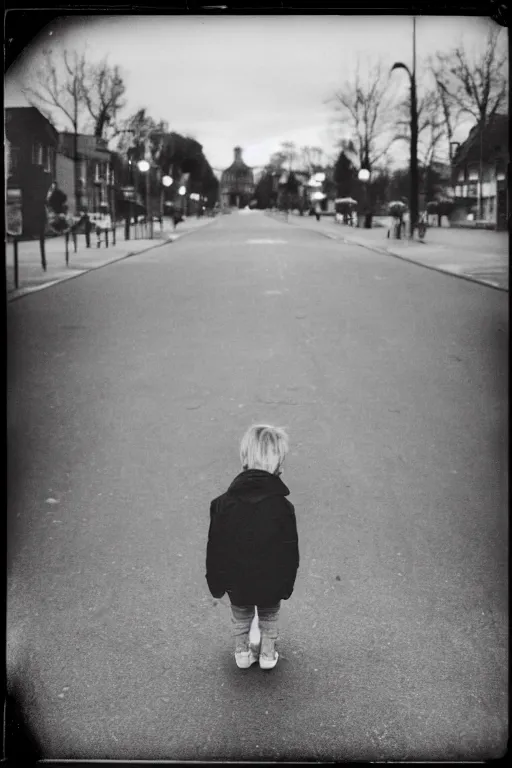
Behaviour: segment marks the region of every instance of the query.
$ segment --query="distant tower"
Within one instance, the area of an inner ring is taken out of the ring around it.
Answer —
[[[253,196],[255,186],[253,173],[252,169],[245,164],[242,158],[242,149],[239,145],[234,148],[234,160],[230,167],[224,171],[221,177],[220,192],[221,204],[228,207],[243,207],[249,204]]]

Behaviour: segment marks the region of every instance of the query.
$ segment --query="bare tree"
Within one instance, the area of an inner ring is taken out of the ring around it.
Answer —
[[[480,141],[479,204],[480,217],[483,215],[483,137],[484,129],[503,108],[508,108],[507,100],[508,82],[506,66],[508,59],[508,51],[502,29],[490,22],[484,50],[472,58],[461,44],[448,54],[437,54],[431,65],[437,88],[440,93],[444,112],[451,157],[451,142],[453,134],[453,121],[465,116],[472,117],[477,124]]]
[[[122,122],[116,129],[117,144],[116,149],[119,154],[124,155],[135,162],[146,158],[153,164],[166,167],[162,168],[164,173],[169,173],[169,167],[177,156],[175,150],[175,135],[169,133],[169,125],[165,120],[156,121],[148,114],[146,108],[141,108]],[[186,140],[190,142],[195,142],[191,137]]]
[[[484,52],[472,59],[461,45],[448,54],[437,54],[431,65],[438,89],[444,96],[446,104],[454,109],[457,117],[466,115],[474,118],[482,126],[507,105],[507,96],[508,82],[506,68],[508,54],[501,28],[493,24],[489,29]]]
[[[118,141],[116,150],[122,154],[128,154],[130,149],[138,159],[144,159],[146,155],[150,153],[150,138],[157,125],[153,118],[147,114],[146,108],[141,108],[124,120],[117,130]]]
[[[300,156],[299,154],[301,164],[306,171],[311,171],[312,165],[312,147],[305,145],[300,148]]]
[[[389,92],[388,70],[379,62],[371,68],[365,79],[361,75],[358,62],[353,79],[347,80],[341,89],[329,101],[334,102],[335,110],[339,117],[339,122],[348,128],[359,159],[360,167],[365,166],[370,170],[384,157],[394,141],[392,108],[393,100]]]
[[[105,57],[100,63],[86,65],[83,81],[83,99],[94,122],[94,135],[98,138],[110,138],[107,133],[115,136],[117,127],[116,120],[119,112],[126,104],[123,99],[126,88],[118,66],[110,67]]]
[[[417,100],[418,128],[418,157],[423,173],[425,192],[429,196],[431,171],[436,158],[440,153],[440,145],[447,136],[447,127],[443,108],[442,99],[437,88],[435,87],[425,91],[422,97]],[[396,122],[397,132],[395,139],[405,141],[410,147],[411,139],[411,96],[409,90],[408,97],[398,108],[398,118]]]
[[[84,87],[86,68],[85,56],[76,52],[69,54],[65,49],[62,56],[62,67],[58,70],[56,62],[51,52],[45,52],[42,65],[36,72],[33,86],[26,86],[25,90],[30,103],[39,108],[51,117],[56,111],[61,113],[70,123],[74,133],[78,133],[80,124],[83,120],[85,104]]]
[[[286,162],[288,163],[288,168],[290,172],[298,156],[296,146],[293,141],[286,141],[281,144],[282,149],[282,153],[285,157]]]
[[[282,170],[287,158],[286,159],[286,154],[282,151],[277,151],[272,154],[268,163],[268,167],[274,171]]]

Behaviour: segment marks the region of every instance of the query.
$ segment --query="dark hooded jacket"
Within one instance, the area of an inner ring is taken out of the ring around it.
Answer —
[[[294,508],[287,498],[290,491],[278,476],[262,470],[250,469],[238,475],[225,493],[212,501],[210,509],[210,523],[206,561],[206,578],[211,594],[219,599],[227,592],[234,605],[272,605],[283,599],[288,599],[292,594],[299,564],[298,536]]]

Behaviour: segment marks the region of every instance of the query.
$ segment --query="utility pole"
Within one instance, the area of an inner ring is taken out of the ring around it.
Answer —
[[[413,66],[411,71],[405,63],[397,62],[392,66],[391,71],[401,68],[406,70],[410,79],[410,97],[411,101],[410,108],[411,114],[410,118],[411,126],[410,172],[410,234],[412,238],[417,224],[418,216],[418,162],[417,155],[418,133],[417,97],[416,88],[416,20],[413,16]]]
[[[76,88],[76,81],[75,79],[74,88],[74,114],[73,127],[74,131],[73,140],[73,157],[74,177],[75,199],[75,212],[76,216],[80,216],[81,198],[79,186],[78,152],[78,108]]]
[[[480,154],[479,161],[479,184],[478,217],[481,221],[484,217],[483,216],[483,136],[485,124],[485,120],[483,116],[481,116],[480,123],[480,131],[479,154]]]
[[[418,219],[418,160],[417,155],[418,133],[417,96],[416,91],[416,19],[413,15],[413,65],[411,81],[411,167],[411,176],[410,235],[412,239]]]

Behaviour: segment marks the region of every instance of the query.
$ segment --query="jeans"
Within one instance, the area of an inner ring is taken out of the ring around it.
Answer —
[[[255,605],[238,606],[231,604],[232,617],[233,635],[236,639],[237,647],[248,647],[249,635],[252,622],[255,615]],[[260,628],[262,643],[264,638],[271,640],[276,640],[278,636],[278,619],[280,607],[280,600],[277,604],[270,606],[257,606],[259,627]]]

